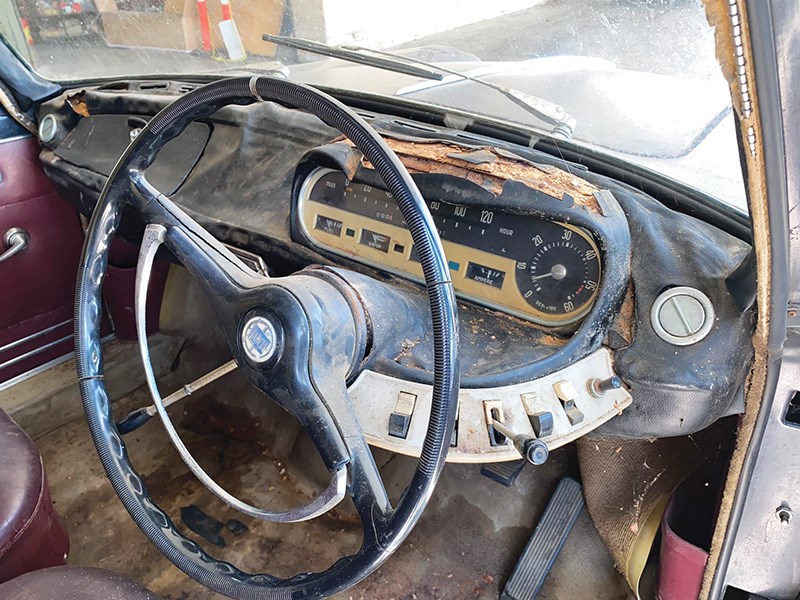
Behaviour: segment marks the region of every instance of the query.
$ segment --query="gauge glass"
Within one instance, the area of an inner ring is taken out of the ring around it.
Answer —
[[[579,318],[588,311],[597,293],[601,274],[601,266],[597,248],[591,237],[581,229],[566,225],[553,223],[547,230],[537,233],[532,239],[533,252],[528,259],[517,261],[516,278],[520,293],[535,310],[551,318],[565,322]]]

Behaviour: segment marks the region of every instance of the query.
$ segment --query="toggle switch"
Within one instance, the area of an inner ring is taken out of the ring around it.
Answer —
[[[574,386],[570,380],[563,380],[553,384],[553,388],[556,395],[562,402],[571,402],[578,398],[578,393]]]
[[[546,437],[552,435],[554,427],[554,421],[552,413],[548,411],[539,413],[529,416],[529,419],[537,437]]]
[[[551,411],[540,411],[537,406],[539,399],[539,394],[535,392],[520,394],[520,397],[531,424],[537,437],[546,437],[552,435],[554,427],[554,420]]]
[[[553,384],[553,388],[556,395],[562,403],[565,412],[572,426],[576,425],[580,423],[584,420],[584,414],[575,406],[575,401],[578,397],[578,393],[574,386],[570,380],[563,380]]]
[[[415,394],[400,391],[398,395],[395,410],[389,415],[388,432],[389,436],[406,439],[409,431],[411,418],[414,410],[417,397]]]
[[[606,379],[597,379],[599,378],[590,379],[587,383],[587,389],[592,396],[596,398],[603,396],[606,392],[622,388],[622,381],[618,376],[614,375]]]

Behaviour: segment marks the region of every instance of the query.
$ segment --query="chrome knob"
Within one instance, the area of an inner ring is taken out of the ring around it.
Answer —
[[[614,375],[606,379],[597,379],[597,378],[589,380],[587,384],[587,389],[592,396],[599,398],[607,392],[613,390],[620,389],[622,386],[622,381],[618,376]]]

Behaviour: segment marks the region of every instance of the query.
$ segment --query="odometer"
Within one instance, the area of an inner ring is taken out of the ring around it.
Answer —
[[[601,266],[597,248],[591,237],[579,228],[553,223],[551,226],[531,237],[532,253],[526,259],[518,260],[516,272],[517,285],[524,298],[536,310],[563,322],[568,322],[584,315],[589,309],[597,293],[601,274]]]

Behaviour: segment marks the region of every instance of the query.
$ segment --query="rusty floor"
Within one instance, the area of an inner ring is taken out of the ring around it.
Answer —
[[[524,469],[514,488],[506,488],[482,476],[478,465],[448,465],[422,520],[405,543],[382,568],[355,588],[337,596],[340,600],[377,599],[496,599],[559,478],[577,473],[575,453],[569,448],[554,452],[544,467]],[[302,503],[319,483],[318,468],[306,437],[238,375],[233,373],[174,409],[174,417],[188,447],[206,468],[225,488],[263,506],[286,507]],[[64,515],[72,542],[69,564],[100,567],[124,573],[169,600],[222,598],[191,580],[162,557],[133,523],[117,498],[100,465],[82,417],[38,439],[57,509]],[[203,541],[206,550],[245,569],[287,576],[303,570],[325,568],[345,553],[356,550],[362,537],[346,508],[302,525],[269,524],[240,515],[212,496],[189,472],[167,440],[159,421],[154,420],[125,438],[132,459],[158,504],[180,525],[180,508],[193,503],[222,522],[234,517],[244,522],[250,530],[238,537],[223,529],[226,546],[219,549]],[[584,511],[557,561],[539,598],[543,600],[626,599],[626,587],[614,570],[609,555]],[[404,457],[376,454],[390,493],[397,496],[415,463]],[[148,403],[145,390],[140,388],[117,402],[116,415]],[[163,391],[174,389],[178,383],[171,374],[161,381]]]

